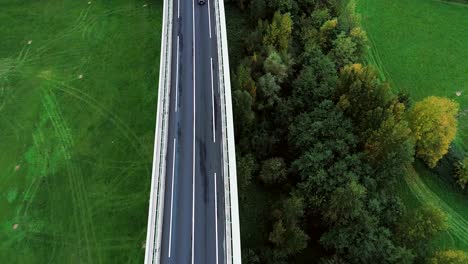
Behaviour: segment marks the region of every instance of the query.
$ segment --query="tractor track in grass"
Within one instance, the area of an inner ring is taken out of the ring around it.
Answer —
[[[0,9],[6,24],[0,28],[4,45],[0,51],[0,110],[2,126],[0,133],[4,147],[0,160],[3,169],[0,181],[1,193],[0,236],[0,263],[141,263],[144,253],[143,243],[146,233],[144,222],[149,186],[147,175],[151,173],[151,166],[154,108],[159,66],[153,62],[159,61],[159,40],[161,28],[162,4],[158,2],[145,4],[137,0],[101,1],[85,2],[49,0],[38,2],[27,1],[19,5],[7,0],[7,4]]]
[[[399,34],[391,31],[398,27],[384,27],[388,25],[400,25],[399,20],[407,19],[408,26],[423,26],[415,22],[414,18],[415,12],[404,9],[407,3],[401,4],[396,1],[383,0],[379,2],[368,0],[356,0],[359,10],[358,14],[361,19],[361,25],[368,35],[370,47],[364,59],[366,63],[376,68],[382,80],[388,82],[396,92],[402,90],[411,94],[413,99],[421,99],[421,97],[432,95],[436,90],[421,91],[417,88],[423,84],[414,82],[409,84],[404,75],[395,70],[394,63],[399,62],[400,68],[409,69],[405,75],[415,75],[420,74],[419,69],[411,71],[420,65],[409,64],[405,59],[400,61],[391,53],[407,49],[413,49],[412,42],[408,42],[408,36],[403,34],[401,30],[396,30]],[[408,169],[408,175],[405,175],[405,183],[411,192],[411,198],[422,204],[429,204],[441,209],[447,214],[449,227],[446,237],[468,249],[468,215],[463,211],[457,211],[459,201],[453,201],[444,196],[444,191],[452,191],[447,189],[433,189],[420,177],[426,177],[416,165],[417,172],[413,167]],[[465,136],[463,125],[464,116],[459,122],[458,134],[456,140],[463,149]],[[464,40],[460,34],[456,35],[452,32],[444,37],[450,39],[450,43],[458,47]],[[415,43],[419,44],[418,48],[431,50],[431,45],[424,46],[424,42],[418,41],[424,36],[420,34],[415,36]],[[437,91],[448,97],[453,93],[444,85]],[[402,54],[415,56],[413,61],[421,60],[417,49],[411,53],[407,52]],[[395,13],[401,13],[401,17],[393,16],[387,12],[382,11],[383,6]],[[434,34],[442,29],[441,25],[434,25],[430,31]],[[450,69],[448,63],[454,61],[442,60],[445,69]],[[437,55],[429,57],[437,62]],[[433,48],[444,43],[433,43]],[[409,0],[408,6],[415,7]],[[402,36],[400,40],[394,36]],[[427,19],[426,15],[419,18]],[[387,35],[394,37],[389,40]],[[439,22],[444,20],[434,20]],[[382,35],[382,31],[387,33]],[[463,63],[461,59],[458,63]],[[401,49],[396,50],[397,46]]]
[[[82,173],[80,172],[80,168],[72,161],[73,139],[64,119],[59,109],[58,103],[52,91],[47,86],[42,88],[43,94],[43,105],[48,116],[56,133],[57,139],[62,152],[65,169],[67,174],[72,198],[75,208],[74,213],[78,215],[79,222],[77,226],[82,227],[77,229],[77,233],[83,233],[85,244],[85,249],[88,259],[88,263],[102,263],[100,252],[93,249],[92,247],[97,245],[95,230],[88,199],[85,190],[85,185]],[[91,252],[96,252],[97,258]]]
[[[99,102],[95,99],[87,94],[62,81],[49,80],[55,84],[52,88],[63,92],[85,103],[89,106],[98,111],[102,115],[107,117],[126,138],[143,160],[145,157],[145,153],[142,153],[142,150],[147,149],[143,143],[139,139],[137,135],[132,131],[128,125],[110,111],[101,106]]]
[[[449,227],[448,232],[450,236],[455,237],[466,246],[468,247],[468,220],[461,215],[449,205],[445,202],[423,182],[418,174],[413,168],[409,168],[406,176],[405,177],[405,181],[413,195],[418,199],[421,204],[426,204],[438,207],[439,208],[446,213]]]

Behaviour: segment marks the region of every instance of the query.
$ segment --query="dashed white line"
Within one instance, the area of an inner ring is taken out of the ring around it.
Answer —
[[[214,102],[214,90],[213,67],[213,59],[211,58],[210,57],[211,61],[210,59],[211,65],[210,63],[211,77],[211,83],[212,101],[212,122],[213,138],[213,142],[216,142],[215,123],[215,112],[214,107],[215,109]]]
[[[208,4],[207,2],[208,6],[208,11],[209,27],[209,34],[210,40],[212,36],[211,37],[211,33],[212,35],[211,30],[212,32],[211,27],[211,17],[210,12],[211,14],[210,9],[210,0],[207,0]]]
[[[215,237],[216,247],[216,263],[218,264],[219,257],[218,254],[219,249],[218,248],[218,230],[217,213],[217,190],[216,177],[216,173],[214,173],[214,187],[215,205],[215,231],[216,239]]]
[[[174,188],[174,184],[175,166],[175,160],[176,142],[176,138],[174,138],[173,155],[172,173],[171,192],[171,202],[170,213],[170,217],[169,244],[169,248],[168,257],[171,258],[171,253],[172,235],[172,226],[173,204]]]
[[[180,0],[178,0],[177,4],[178,8],[178,19],[180,16]]]
[[[192,1],[192,17],[193,33],[192,38],[193,36],[193,164],[192,171],[193,169],[192,180],[192,193],[193,191],[192,198],[192,259],[191,263],[194,264],[194,249],[195,243],[194,245],[195,238],[194,234],[195,216],[195,133],[196,135],[195,126],[195,121],[196,115],[195,100],[196,94],[195,75],[196,71],[195,56],[196,47],[195,42],[195,14],[194,1]]]
[[[179,111],[178,110],[178,93],[179,85],[178,87],[179,75],[179,34],[177,37],[177,44],[176,61],[177,59],[176,68],[176,78],[175,95],[175,104],[174,109],[175,107],[175,112]]]

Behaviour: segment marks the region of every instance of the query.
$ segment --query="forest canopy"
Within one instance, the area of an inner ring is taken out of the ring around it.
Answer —
[[[393,93],[389,85],[381,80],[372,66],[366,66],[362,60],[367,48],[367,34],[360,26],[351,4],[346,7],[338,0],[319,1],[315,0],[233,0],[234,4],[248,14],[245,33],[241,49],[243,55],[236,65],[231,65],[233,88],[233,99],[241,212],[241,230],[248,230],[265,230],[268,234],[251,238],[252,234],[242,234],[250,239],[243,242],[243,262],[248,263],[292,263],[311,255],[325,263],[408,263],[434,261],[459,254],[450,252],[441,252],[434,256],[428,256],[429,240],[447,228],[444,212],[432,207],[422,207],[415,211],[408,211],[395,190],[415,158],[420,158],[432,167],[445,155],[456,132],[458,106],[448,99],[431,97],[413,105],[406,95]],[[256,223],[247,220],[242,215],[255,211]],[[261,194],[267,201],[261,204]],[[465,167],[460,164],[461,175]]]

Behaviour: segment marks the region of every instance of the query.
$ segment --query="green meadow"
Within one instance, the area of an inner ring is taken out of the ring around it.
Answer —
[[[0,6],[0,259],[2,263],[139,263],[143,261],[150,182],[158,80],[162,8],[162,1],[126,0],[40,0],[1,0]]]
[[[415,169],[410,169],[408,174],[405,178],[405,183],[400,186],[402,196],[407,206],[408,210],[412,210],[422,205],[429,205],[440,208],[444,212],[447,217],[448,231],[442,233],[436,237],[432,244],[434,250],[449,249],[458,249],[468,251],[468,203],[466,202],[467,196],[460,193],[453,186],[441,179],[435,174],[430,171],[421,163],[417,161]]]
[[[376,66],[384,78],[396,89],[408,92],[415,102],[431,95],[448,97],[458,102],[461,109],[458,132],[456,143],[466,151],[468,147],[468,51],[467,47],[468,39],[468,6],[452,1],[428,0],[357,0],[357,10],[361,17],[361,22],[368,34],[371,47],[368,58],[370,63]],[[458,97],[457,92],[461,93]]]
[[[363,27],[367,31],[371,46],[367,56],[368,62],[377,68],[382,78],[390,83],[394,90],[407,92],[415,102],[432,95],[443,96],[457,101],[460,105],[459,123],[458,132],[455,143],[465,154],[468,149],[468,6],[461,1],[416,0],[357,0],[356,5]],[[411,169],[406,178],[406,184],[401,185],[401,193],[409,209],[425,204],[429,204],[440,208],[447,214],[449,227],[448,231],[436,238],[433,243],[435,249],[449,249],[456,248],[468,251],[468,215],[467,196],[462,194],[453,186],[430,171],[419,162],[415,162],[415,170]]]

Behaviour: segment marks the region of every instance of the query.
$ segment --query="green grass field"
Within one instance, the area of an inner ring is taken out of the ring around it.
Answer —
[[[361,17],[362,24],[369,36],[371,48],[368,58],[371,64],[375,65],[395,89],[408,91],[415,101],[419,100],[430,95],[444,96],[456,100],[460,105],[461,113],[459,121],[459,128],[456,143],[464,149],[468,151],[468,5],[436,0],[357,0],[357,10]],[[461,96],[456,95],[457,90],[461,92]]]
[[[379,1],[367,0],[357,0],[357,10],[361,18],[361,22],[368,34],[371,47],[367,57],[369,63],[378,69],[382,78],[388,81],[395,90],[403,90],[408,91],[414,101],[418,101],[427,96],[434,95],[447,97],[459,102],[461,111],[456,144],[466,152],[468,146],[468,6],[458,3],[433,0],[383,0]],[[423,204],[431,204],[440,208],[448,215],[449,230],[435,239],[433,243],[434,249],[444,249],[457,248],[468,251],[468,208],[467,197],[461,194],[449,184],[429,171],[421,164],[417,162],[415,168],[407,175],[406,183],[401,186],[401,194],[409,208],[415,208]],[[461,96],[456,95],[457,91],[461,92]]]
[[[459,193],[451,186],[426,169],[423,164],[417,162],[415,168],[417,170],[411,169],[405,178],[406,186],[401,186],[403,197],[409,210],[416,208],[422,205],[431,205],[442,209],[447,216],[448,226],[448,231],[441,234],[433,241],[434,249],[452,249],[454,248],[468,251],[468,204],[466,201],[467,197]]]
[[[79,0],[2,0],[0,4],[0,241],[0,261],[6,263],[141,263],[144,255],[143,244],[145,240],[154,131],[158,79],[162,6],[162,1],[124,0],[97,0],[91,1]]]

